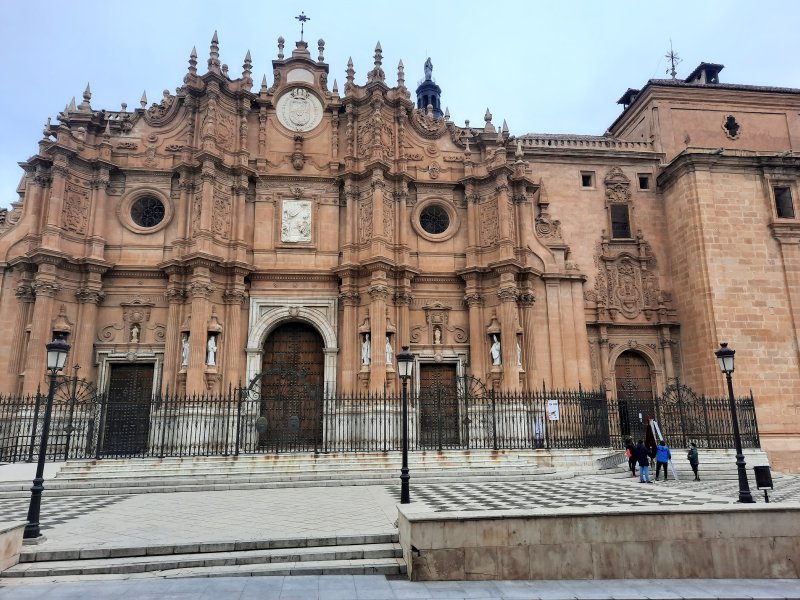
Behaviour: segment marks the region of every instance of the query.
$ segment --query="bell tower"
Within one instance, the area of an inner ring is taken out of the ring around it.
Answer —
[[[443,116],[441,108],[441,88],[437,85],[432,77],[432,72],[433,66],[430,57],[426,61],[424,66],[425,78],[419,84],[416,90],[417,98],[417,109],[426,110],[428,105],[432,106],[434,118],[439,118]]]

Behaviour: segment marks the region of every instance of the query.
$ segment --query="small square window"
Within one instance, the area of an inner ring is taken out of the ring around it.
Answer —
[[[778,218],[784,218],[791,219],[795,218],[795,210],[794,212],[791,190],[788,186],[775,186],[773,189],[775,201],[776,213]]]
[[[611,222],[612,238],[617,239],[627,239],[631,238],[629,214],[629,208],[627,204],[612,204],[610,207]]]
[[[581,172],[581,188],[594,188],[594,172]]]
[[[650,174],[638,174],[639,190],[650,190],[651,186],[650,185]]]

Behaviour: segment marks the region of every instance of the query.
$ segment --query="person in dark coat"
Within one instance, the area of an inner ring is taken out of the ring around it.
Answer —
[[[632,478],[636,476],[636,459],[634,455],[635,445],[632,438],[628,437],[625,442],[625,446],[626,454],[628,458],[628,463]]]
[[[640,467],[640,483],[653,483],[649,478],[649,455],[648,448],[644,445],[644,441],[640,439],[636,444],[634,455]]]
[[[699,481],[698,466],[699,468],[699,457],[697,448],[695,443],[692,442],[688,453],[687,458],[694,473],[695,477],[694,481]]]

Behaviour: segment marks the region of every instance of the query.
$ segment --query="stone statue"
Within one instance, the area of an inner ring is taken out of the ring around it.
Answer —
[[[130,343],[139,343],[140,328],[138,324],[134,323],[131,327],[130,338]]]
[[[492,360],[492,365],[501,365],[501,347],[500,342],[496,335],[493,335],[493,343],[490,349]]]
[[[189,358],[189,348],[190,350],[189,341],[189,337],[187,334],[183,334],[182,339],[182,355],[181,366],[183,367],[188,366]]]
[[[441,330],[439,327],[435,327],[434,330],[433,341],[434,345],[438,345],[442,343],[441,338]]]
[[[433,67],[432,62],[430,57],[428,57],[424,65],[425,79],[427,81],[431,80],[432,76],[432,71]]]
[[[216,335],[210,335],[208,339],[207,348],[207,366],[217,366],[215,361],[217,349],[216,340]]]
[[[369,334],[367,333],[364,338],[362,345],[361,353],[362,363],[364,365],[369,365],[371,357],[371,346]]]
[[[390,338],[387,334],[386,339],[386,344],[385,348],[386,356],[386,364],[391,365],[393,361],[393,351]]]
[[[516,344],[517,360],[517,364],[518,366],[522,366],[522,351],[521,346],[519,340],[517,340]]]

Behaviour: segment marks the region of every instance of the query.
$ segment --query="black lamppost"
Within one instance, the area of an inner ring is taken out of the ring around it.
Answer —
[[[397,356],[397,361],[398,373],[402,383],[402,463],[400,479],[401,481],[401,504],[406,504],[410,503],[410,497],[409,482],[410,478],[408,464],[408,406],[407,383],[412,374],[413,369],[414,355],[409,350],[409,346],[403,346],[401,351]]]
[[[734,360],[735,350],[728,348],[728,343],[720,343],[720,349],[714,353],[720,364],[721,371],[726,375],[733,429],[736,452],[736,461],[738,473],[739,485],[739,503],[753,503],[754,501],[750,491],[742,448],[736,408],[736,402],[733,390],[732,379],[731,375],[734,371]]]
[[[31,496],[26,525],[23,536],[24,540],[41,537],[39,520],[40,516],[41,498],[43,490],[43,473],[49,434],[53,400],[56,387],[56,379],[59,371],[63,369],[70,346],[65,340],[58,338],[47,344],[47,367],[49,371],[50,381],[38,458],[36,473],[31,490]]]

